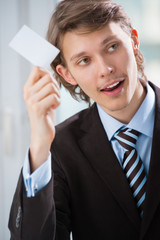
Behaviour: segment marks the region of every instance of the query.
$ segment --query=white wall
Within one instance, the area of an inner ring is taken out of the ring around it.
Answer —
[[[10,207],[20,170],[22,166],[25,153],[29,143],[29,131],[28,119],[26,115],[26,110],[23,99],[23,86],[29,74],[31,67],[29,63],[16,54],[13,50],[8,47],[8,44],[12,38],[23,24],[27,24],[38,32],[44,35],[45,30],[50,14],[53,9],[54,5],[52,0],[47,0],[47,5],[45,0],[32,1],[18,0],[0,0],[0,44],[0,239],[7,240],[9,239],[9,232],[7,226]]]
[[[21,121],[20,115],[21,103],[19,94],[17,94],[20,90],[20,85],[18,81],[20,77],[19,68],[19,60],[17,56],[11,56],[10,51],[7,46],[9,40],[18,26],[18,9],[14,1],[1,1],[0,13],[1,21],[1,40],[0,44],[1,60],[0,70],[1,76],[0,75],[1,87],[1,132],[2,136],[1,157],[0,162],[1,160],[0,171],[1,180],[0,182],[1,194],[0,211],[1,209],[0,218],[0,239],[9,239],[7,228],[8,216],[9,208],[13,194],[14,189],[14,185],[17,179],[18,173],[19,168],[20,170],[21,159],[21,155],[22,151],[18,151],[21,147],[20,135],[21,127],[20,121]],[[16,133],[16,138],[12,139],[12,144],[11,149],[8,145],[8,141],[7,143],[6,140],[8,133],[8,129],[11,137]],[[9,117],[11,120],[11,125],[5,126],[7,118],[9,124]]]

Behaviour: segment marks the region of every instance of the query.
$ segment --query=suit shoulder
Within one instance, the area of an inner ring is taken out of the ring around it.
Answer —
[[[75,130],[80,127],[81,121],[82,123],[84,118],[85,119],[90,109],[88,108],[83,110],[82,110],[79,112],[70,117],[64,121],[60,123],[57,125],[56,126],[56,135],[58,135],[58,136],[65,133],[70,132],[70,133]]]
[[[54,141],[60,140],[58,141],[64,141],[66,137],[69,138],[77,138],[82,132],[83,131],[81,127],[84,123],[88,122],[88,125],[90,121],[91,123],[91,117],[93,112],[94,115],[94,113],[97,108],[96,109],[96,104],[93,104],[92,106],[77,113],[67,119],[61,123],[56,126],[56,136]]]

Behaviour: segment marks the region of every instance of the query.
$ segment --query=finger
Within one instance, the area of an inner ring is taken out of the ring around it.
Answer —
[[[38,67],[34,67],[24,87],[24,100],[27,101],[28,101],[28,99],[38,91],[40,91],[40,89],[48,83],[51,82],[59,89],[59,86],[55,79],[54,79],[49,71],[42,70]]]
[[[28,86],[31,86],[36,82],[42,77],[46,74],[46,73],[41,70],[40,69],[40,68],[36,66],[37,67],[34,67],[29,76],[27,82],[26,82]]]
[[[41,89],[41,90],[30,97],[31,98],[33,103],[40,101],[48,96],[48,95],[55,94],[60,98],[60,94],[56,86],[51,82],[49,83],[42,88]]]
[[[41,71],[45,73],[46,71],[46,75],[50,75],[49,76],[57,87],[58,88],[59,88],[59,84],[58,83],[55,79],[53,75],[49,70],[42,68],[40,68]]]
[[[49,95],[45,98],[41,100],[41,101],[34,105],[34,112],[36,112],[39,116],[41,115],[45,115],[48,111],[52,109],[56,109],[59,106],[60,102],[60,98],[55,94],[51,94]]]
[[[54,85],[57,92],[58,92],[59,88],[59,86],[55,79],[54,79],[48,74],[47,74],[43,77],[33,85],[30,91],[30,95],[33,95],[38,92],[47,85],[50,84]]]

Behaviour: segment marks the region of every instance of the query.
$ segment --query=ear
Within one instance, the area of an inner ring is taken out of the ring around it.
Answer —
[[[133,44],[133,49],[135,54],[138,52],[139,48],[139,42],[138,33],[136,29],[132,29],[131,36],[131,37]]]
[[[59,64],[58,66],[57,64],[56,70],[59,75],[63,77],[64,80],[72,85],[77,85],[77,82],[76,81],[71,74],[67,68]]]

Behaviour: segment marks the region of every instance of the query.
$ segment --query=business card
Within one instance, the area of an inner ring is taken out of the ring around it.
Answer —
[[[59,50],[59,49],[54,46],[31,29],[28,26],[24,25],[15,36],[11,41],[9,44],[10,47],[26,59],[31,63],[36,66],[38,66],[47,70],[51,71],[51,67],[50,65],[52,62],[56,57],[60,51]]]

